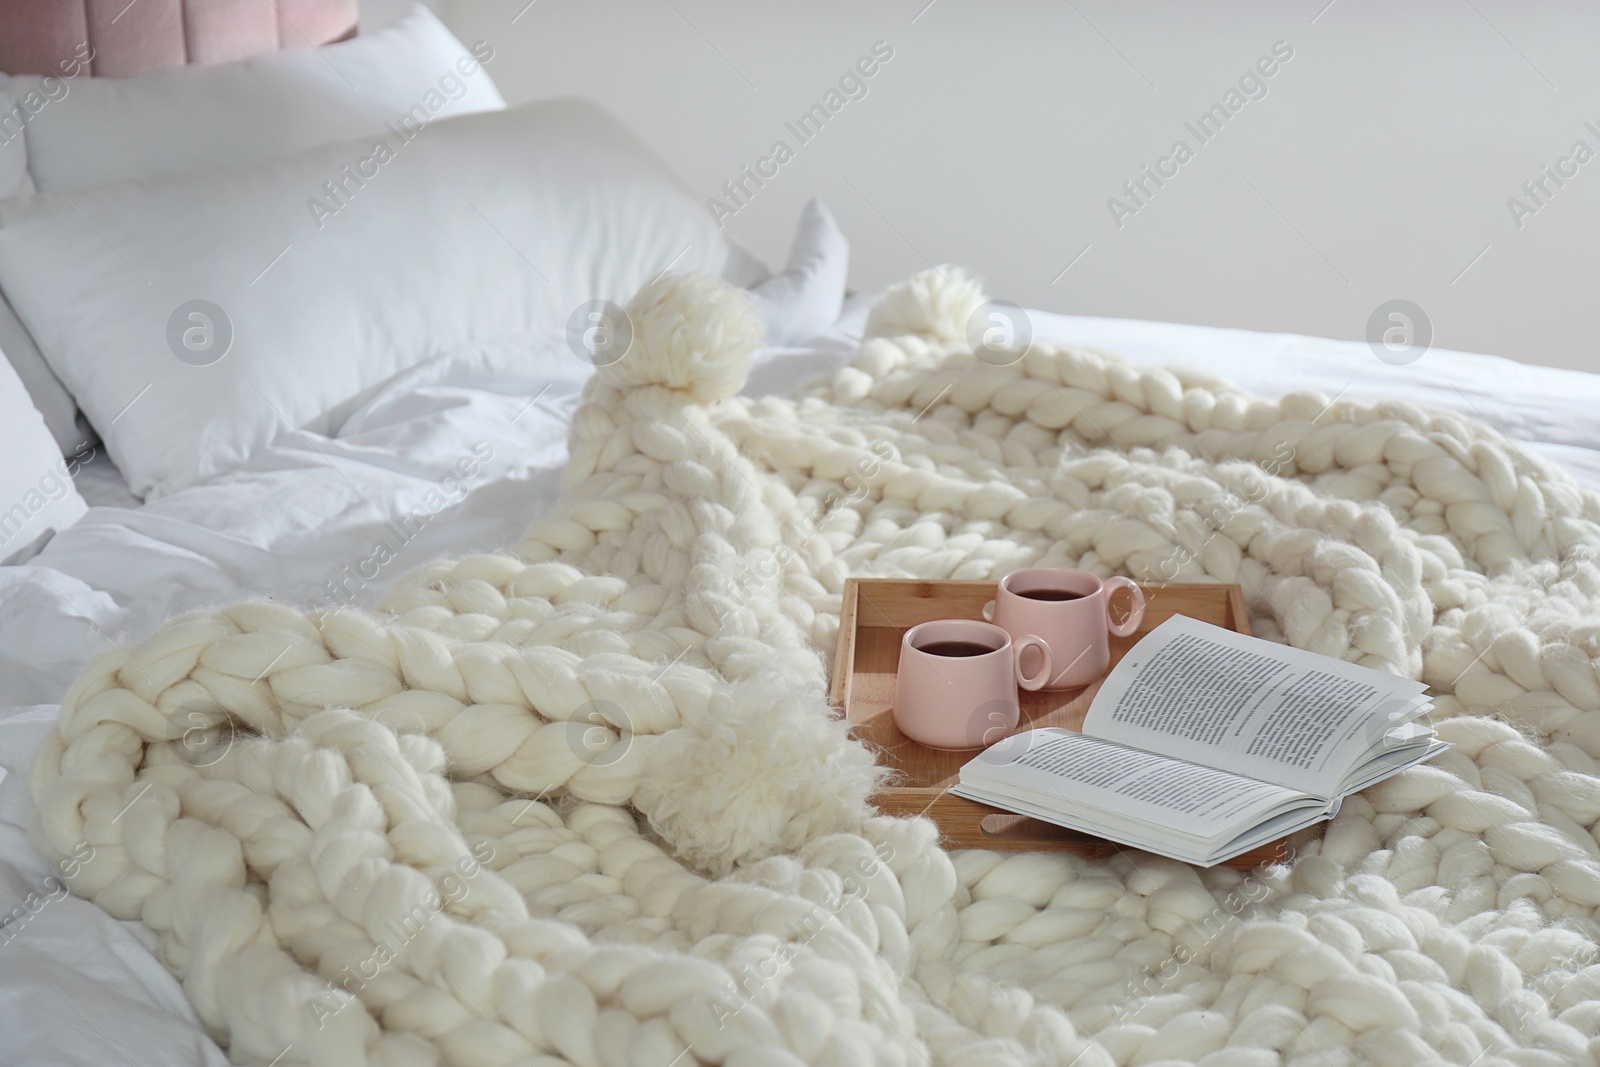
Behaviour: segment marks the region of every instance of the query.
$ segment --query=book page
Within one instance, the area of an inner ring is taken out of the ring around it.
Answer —
[[[1084,733],[1331,798],[1339,794],[1342,781],[1372,745],[1428,708],[1424,684],[1250,637],[1176,614],[1135,645],[1106,679],[1086,715]]]
[[[1120,825],[1144,824],[1144,828],[1175,839],[1209,841],[1228,840],[1280,808],[1308,801],[1306,794],[1201,765],[1157,755],[1069,731],[1049,728],[1020,733],[990,748],[962,768],[957,793],[970,796],[1008,797],[1029,801],[1034,808],[1063,814],[1071,824],[1113,836]]]

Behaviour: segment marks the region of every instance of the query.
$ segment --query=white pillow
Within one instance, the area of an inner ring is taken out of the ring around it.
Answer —
[[[30,118],[53,101],[45,93],[45,80],[37,77],[15,77],[0,73],[0,198],[33,194],[34,188],[27,167],[25,127]],[[58,98],[63,93],[62,82],[53,78],[48,90]]]
[[[308,147],[380,133],[388,124],[417,123],[506,106],[483,64],[493,61],[494,49],[482,41],[469,52],[425,7],[418,6],[402,20],[373,34],[317,49],[289,49],[227,64],[179,68],[133,79],[73,78],[63,98],[43,108],[27,122],[28,168],[40,192],[74,189],[99,183],[171,174],[217,166],[232,168],[281,157]]]
[[[80,420],[76,403],[42,356],[32,338],[5,297],[0,294],[0,351],[23,384],[35,408],[64,455],[72,453],[92,441],[93,437]]]
[[[58,65],[60,73],[45,77],[0,75],[0,198],[34,193],[36,175],[45,189],[70,190],[96,183],[169,174],[210,167],[236,167],[314,146],[378,133],[419,105],[428,118],[504,108],[503,100],[482,64],[493,61],[493,49],[480,42],[470,54],[428,10],[419,6],[407,17],[381,31],[314,51],[291,50],[224,65],[188,68],[132,79],[91,79],[87,74],[92,52],[85,44]],[[10,360],[65,455],[77,451],[91,440],[78,416],[76,403],[48,366],[9,305],[0,300],[0,351]]]
[[[849,243],[820,199],[813,198],[804,206],[785,270],[753,286],[752,292],[764,323],[765,340],[768,345],[789,345],[822,332],[840,318],[849,266]]]
[[[0,564],[19,562],[31,555],[55,532],[74,524],[86,511],[88,506],[72,482],[79,463],[89,457],[77,456],[65,459],[18,377],[4,360],[0,360]]]
[[[57,62],[51,73],[46,75],[15,75],[0,73],[0,198],[32,194],[35,190],[28,168],[26,131],[29,124],[47,109],[58,106],[71,92],[74,85],[88,81],[94,50],[87,40],[77,45],[71,54]]]
[[[86,67],[76,55],[61,63],[61,75],[48,77],[0,75],[0,198],[31,195],[35,189],[27,168],[26,127],[32,118],[64,99],[71,90],[73,79],[86,72]],[[7,302],[0,296],[0,351],[10,362],[64,455],[86,444],[88,437],[78,423],[75,403],[43,359],[33,341]]]
[[[0,282],[58,375],[75,395],[135,494],[164,493],[225,472],[290,425],[327,433],[337,429],[340,405],[410,365],[465,344],[520,332],[584,334],[592,299],[622,301],[668,266],[721,274],[729,248],[697,198],[615,119],[585,101],[557,100],[437,123],[411,140],[361,141],[325,146],[245,170],[109,185],[0,203]]]

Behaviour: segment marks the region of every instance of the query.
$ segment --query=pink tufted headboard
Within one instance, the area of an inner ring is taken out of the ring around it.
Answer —
[[[0,0],[0,71],[15,74],[58,74],[86,42],[93,52],[89,74],[123,78],[181,65],[221,63],[280,48],[311,47],[355,35],[358,0]]]

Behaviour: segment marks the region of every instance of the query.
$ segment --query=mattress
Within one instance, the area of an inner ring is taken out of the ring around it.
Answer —
[[[410,370],[379,390],[330,437],[288,430],[237,470],[140,507],[104,460],[90,464],[79,485],[94,507],[25,565],[0,568],[0,1063],[220,1064],[226,1061],[155,954],[147,931],[66,894],[25,834],[31,811],[26,769],[67,685],[87,661],[119,643],[139,640],[171,614],[261,595],[299,605],[374,602],[397,576],[444,553],[459,554],[504,545],[555,502],[566,454],[565,437],[582,379],[579,373],[510,379],[464,376],[445,359]],[[1600,487],[1600,375],[1525,366],[1490,357],[1434,350],[1403,368],[1382,362],[1364,345],[1301,337],[1029,312],[1035,340],[1118,351],[1140,364],[1185,364],[1268,396],[1298,390],[1443,407],[1490,422],[1537,456],[1565,466],[1590,490]],[[834,328],[798,347],[767,349],[760,357],[745,391],[757,395],[786,392],[851,357],[859,343],[869,299],[852,300]]]

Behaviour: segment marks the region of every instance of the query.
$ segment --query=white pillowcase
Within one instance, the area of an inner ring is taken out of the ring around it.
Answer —
[[[0,198],[33,194],[34,188],[27,166],[25,127],[31,116],[52,101],[44,93],[43,79],[35,77],[16,77],[0,74]],[[51,91],[59,95],[63,89],[54,86]]]
[[[427,119],[503,108],[505,104],[482,62],[492,62],[493,48],[480,44],[470,52],[425,8],[418,6],[410,15],[383,30],[316,50],[287,50],[225,65],[185,68],[132,79],[92,79],[87,74],[85,48],[61,62],[59,75],[0,77],[0,198],[32,194],[36,188],[70,191],[90,184],[180,173],[212,167],[239,167],[319,145],[375,134],[419,106]],[[0,349],[17,371],[65,455],[77,451],[90,439],[77,416],[77,406],[7,304],[0,300]]]
[[[71,190],[92,184],[180,173],[217,165],[232,168],[281,157],[313,146],[375,134],[407,116],[422,121],[503,108],[505,103],[482,63],[493,63],[493,47],[480,42],[470,53],[430,11],[419,5],[406,17],[381,31],[317,49],[289,49],[222,65],[185,67],[133,79],[73,78],[64,97],[43,108],[27,122],[28,167],[38,191]]]
[[[26,130],[29,121],[63,100],[70,92],[75,79],[87,79],[87,68],[78,53],[60,63],[60,74],[46,77],[0,75],[0,198],[32,195],[35,190],[27,165]],[[9,304],[0,295],[0,354],[9,360],[63,454],[72,453],[87,444],[90,438],[78,421],[76,404],[48,366]]]
[[[79,418],[77,404],[47,363],[30,335],[7,300],[0,294],[0,353],[23,384],[35,408],[64,455],[72,453],[92,441],[93,436]]]
[[[87,505],[72,482],[78,465],[87,455],[65,459],[14,371],[4,360],[0,360],[0,475],[0,564],[19,562],[34,553],[55,532],[73,524],[87,511]]]
[[[295,427],[334,432],[345,402],[409,366],[465,344],[523,332],[553,334],[588,323],[586,301],[603,298],[619,303],[668,266],[721,274],[729,248],[699,201],[630,132],[593,104],[559,100],[435,123],[405,143],[391,131],[380,152],[372,139],[325,146],[246,170],[109,185],[0,204],[0,281],[58,375],[73,392],[135,494],[165,493],[229,470],[278,433]]]
[[[790,345],[822,332],[840,318],[849,267],[849,244],[829,211],[819,199],[813,198],[804,206],[785,270],[753,286],[752,292],[763,320],[767,345]]]
[[[46,75],[15,75],[0,73],[0,198],[18,195],[31,195],[35,190],[28,168],[26,131],[29,124],[47,109],[60,104],[71,92],[74,85],[88,82],[94,51],[85,40],[57,63],[51,73]]]

